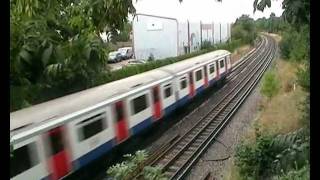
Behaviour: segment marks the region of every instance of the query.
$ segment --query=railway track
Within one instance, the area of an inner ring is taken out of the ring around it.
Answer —
[[[201,116],[196,124],[192,128],[182,135],[175,137],[166,145],[161,149],[153,154],[144,165],[159,166],[169,179],[182,179],[197,161],[201,155],[214,140],[215,138],[227,123],[235,112],[258,82],[261,77],[270,64],[275,55],[277,47],[274,39],[267,36],[262,36],[262,40],[256,49],[258,50],[248,54],[245,61],[239,63],[237,68],[229,75],[227,79],[229,82],[225,85],[212,109],[208,111],[205,115]],[[136,179],[140,179],[138,175]]]

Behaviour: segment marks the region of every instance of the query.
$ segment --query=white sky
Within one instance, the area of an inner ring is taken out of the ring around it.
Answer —
[[[264,9],[264,12],[257,11],[253,14],[253,0],[224,0],[220,3],[215,0],[185,0],[181,3],[179,3],[179,0],[133,0],[134,5],[137,13],[141,13],[155,15],[170,17],[176,18],[180,20],[184,20],[189,19],[189,21],[193,21],[212,22],[212,21],[219,22],[233,22],[239,17],[243,14],[247,14],[251,17],[255,19],[262,17],[268,18],[273,11],[276,15],[276,16],[280,16],[283,12],[282,8],[282,0],[272,0],[272,4],[271,8]]]

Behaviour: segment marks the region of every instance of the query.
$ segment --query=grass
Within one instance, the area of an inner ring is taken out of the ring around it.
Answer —
[[[281,134],[296,130],[301,126],[299,118],[300,114],[299,104],[307,94],[297,85],[295,73],[298,65],[279,59],[276,63],[275,70],[280,81],[281,85],[279,93],[269,101],[265,100],[266,99],[262,100],[261,105],[263,109],[260,113],[259,124],[261,127],[262,131],[270,131],[273,133],[281,133]]]
[[[269,100],[266,98],[262,98],[260,104],[260,110],[257,114],[255,119],[243,138],[246,141],[255,141],[255,133],[254,126],[259,126],[261,131],[270,133],[275,134],[283,134],[299,129],[302,125],[300,121],[301,113],[299,103],[305,98],[307,94],[297,85],[296,81],[296,77],[295,73],[299,65],[294,63],[288,62],[282,59],[277,59],[274,64],[274,69],[280,82],[281,86],[278,94]],[[241,179],[238,172],[237,168],[232,160],[230,167],[226,168],[224,180],[236,180]]]

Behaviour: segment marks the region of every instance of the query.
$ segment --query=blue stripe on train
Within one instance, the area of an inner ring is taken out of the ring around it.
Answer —
[[[92,161],[95,160],[112,149],[112,147],[116,144],[114,139],[111,140],[103,144],[97,148],[80,157],[80,158],[74,161],[73,162],[73,167],[77,170],[84,166],[88,164]],[[131,135],[133,135],[137,134],[146,128],[147,128],[152,125],[153,121],[152,122],[152,117],[150,117],[143,121],[138,124],[132,128],[131,129]],[[176,103],[174,103],[168,107],[164,109],[165,116],[169,115],[172,111],[178,107],[182,106],[191,100],[192,98],[189,97],[189,95],[186,95]],[[203,85],[196,90],[196,95],[201,93],[205,89]],[[214,83],[218,81],[216,79],[212,79],[209,83],[211,87]],[[227,75],[226,74],[225,72],[220,75],[220,79],[221,78]],[[50,177],[45,177],[44,180],[49,178]]]
[[[77,159],[78,160],[73,161],[73,167],[77,170],[84,166],[88,164],[92,161],[95,160],[112,149],[112,148],[115,143],[115,139],[113,139],[103,144],[91,151]]]
[[[152,117],[150,117],[148,118],[134,126],[134,127],[131,128],[131,132],[132,134],[130,135],[134,135],[137,134],[143,130],[144,129],[150,126],[151,124],[152,126],[153,120],[152,122]]]
[[[188,96],[190,95],[187,95],[185,96],[179,100],[178,100],[176,104],[177,104],[177,107],[180,107],[184,105],[190,101],[192,99]]]

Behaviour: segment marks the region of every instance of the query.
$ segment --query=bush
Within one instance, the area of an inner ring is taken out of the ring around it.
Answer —
[[[107,174],[113,178],[117,180],[128,180],[133,177],[131,176],[137,175],[137,170],[141,167],[148,156],[147,152],[143,150],[144,151],[138,151],[133,155],[130,154],[124,155],[125,161],[112,166],[107,170]],[[164,177],[164,175],[159,167],[153,167],[147,166],[142,170],[142,174],[145,180],[165,180],[168,179]]]
[[[236,147],[235,162],[236,166],[238,166],[240,175],[245,179],[263,179],[266,177],[276,177],[285,173],[289,172],[294,169],[299,169],[309,164],[309,135],[307,129],[301,129],[291,133],[280,135],[261,134],[257,128],[256,133],[256,139],[254,143],[243,142]]]
[[[310,167],[308,163],[307,165],[300,169],[295,169],[283,174],[284,175],[281,175],[272,179],[276,180],[309,180],[310,178]]]
[[[273,160],[277,153],[273,151],[272,146],[271,147],[273,137],[272,136],[268,136],[264,135],[266,136],[258,136],[255,143],[254,144],[246,143],[242,143],[236,148],[235,161],[236,166],[238,166],[240,175],[246,179],[250,178],[257,179],[258,179],[266,174],[270,173],[265,171],[267,171],[271,169]]]
[[[262,84],[261,91],[262,94],[270,99],[272,97],[277,94],[280,88],[280,83],[276,76],[276,74],[272,71],[267,71],[263,78]]]
[[[201,51],[203,49],[207,49],[211,47],[212,45],[210,41],[204,41],[203,43],[202,41],[201,47]]]

